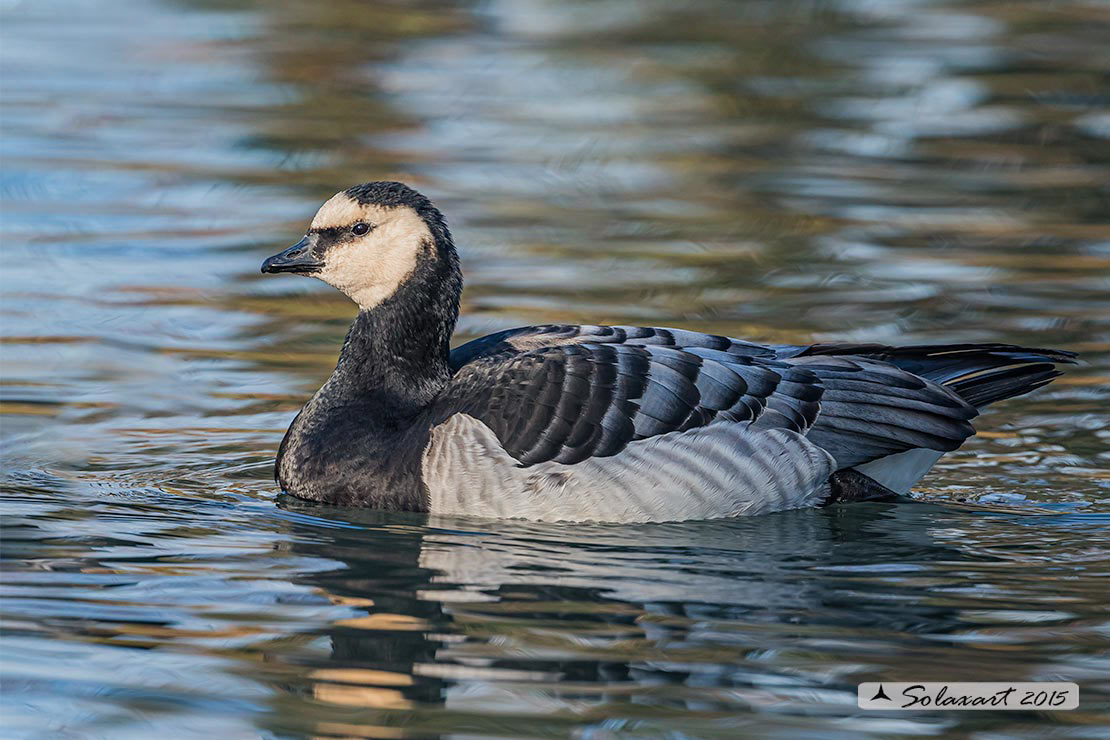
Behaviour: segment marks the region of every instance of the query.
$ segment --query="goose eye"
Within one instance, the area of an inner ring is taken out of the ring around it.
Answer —
[[[353,225],[352,232],[356,235],[360,236],[366,234],[370,229],[369,225],[362,222],[360,222]]]

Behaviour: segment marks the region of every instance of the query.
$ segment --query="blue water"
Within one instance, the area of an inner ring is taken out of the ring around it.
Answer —
[[[1106,86],[1110,18],[1098,3],[609,1],[440,3],[127,0],[97,3],[0,2],[0,177],[3,493],[0,736],[18,738],[663,738],[810,737],[1097,738],[1110,732],[1110,191],[1110,101]],[[295,241],[321,200],[352,183],[402,178],[432,196],[448,214],[468,275],[460,339],[519,324],[561,321],[682,326],[763,341],[1001,341],[1078,350],[1085,363],[1037,394],[1003,403],[976,422],[982,434],[940,462],[909,503],[859,505],[741,520],[645,526],[571,526],[441,519],[312,506],[280,496],[271,479],[273,453],[294,413],[331,370],[353,305],[315,281],[258,275],[260,259]],[[1077,681],[1081,709],[1071,712],[862,713],[854,703],[859,681],[946,680]]]

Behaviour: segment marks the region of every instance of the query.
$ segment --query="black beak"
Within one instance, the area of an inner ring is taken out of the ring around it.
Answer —
[[[287,273],[311,274],[320,271],[324,265],[313,253],[314,240],[306,235],[300,242],[282,252],[268,258],[261,264],[261,273]]]

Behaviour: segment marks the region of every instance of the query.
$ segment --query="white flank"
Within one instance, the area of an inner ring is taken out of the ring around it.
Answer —
[[[749,432],[739,424],[718,424],[633,442],[615,456],[589,459],[572,465],[550,462],[524,467],[506,453],[492,431],[479,420],[464,414],[457,414],[434,429],[423,462],[423,475],[430,494],[430,513],[437,514],[526,519],[544,521],[651,522],[709,519],[759,514],[818,505],[829,494],[827,480],[835,468],[832,457],[797,433],[781,430]]]

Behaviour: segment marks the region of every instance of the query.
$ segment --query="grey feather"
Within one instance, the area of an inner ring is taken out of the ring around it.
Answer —
[[[633,442],[613,457],[588,459],[572,465],[548,462],[524,468],[505,452],[493,431],[475,418],[459,413],[434,429],[421,468],[429,492],[431,513],[557,521],[649,522],[715,518],[757,514],[820,504],[828,494],[828,479],[834,469],[833,458],[798,434],[782,430],[754,433],[737,424],[720,424]]]

